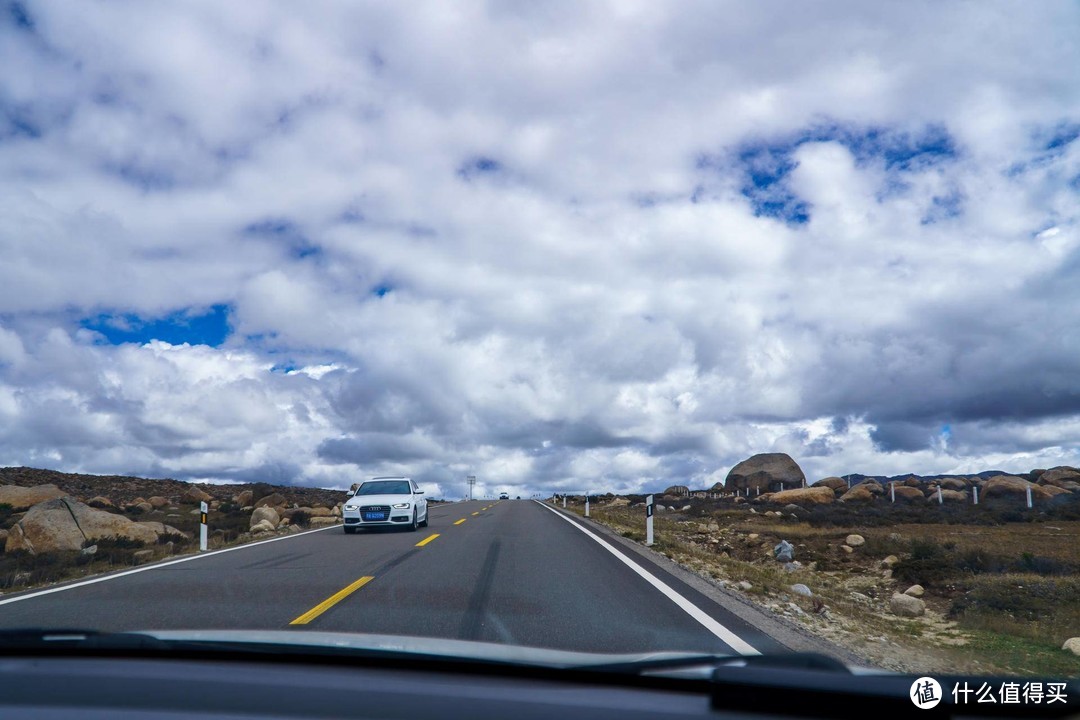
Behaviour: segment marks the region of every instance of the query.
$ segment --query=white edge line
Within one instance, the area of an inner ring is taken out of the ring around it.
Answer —
[[[595,541],[671,600],[675,604],[726,644],[741,655],[761,655],[759,651],[699,608],[665,583],[650,573],[593,532],[563,514],[539,501],[533,500],[540,505],[582,532]]]
[[[101,576],[60,586],[21,595],[5,599],[0,599],[0,606],[12,603],[35,598],[76,588],[116,579],[134,574],[158,569],[195,560],[278,541],[292,539],[312,533],[342,527],[338,525],[333,525],[325,528],[319,528],[291,535],[282,536],[189,556]]]

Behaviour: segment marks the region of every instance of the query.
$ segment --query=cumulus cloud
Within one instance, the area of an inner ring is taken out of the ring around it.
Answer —
[[[710,485],[751,452],[789,451],[811,475],[1011,469],[1080,461],[1080,303],[1076,299],[1080,203],[1080,50],[1072,41],[1080,16],[1072,3],[868,6],[844,2],[789,5],[468,2],[375,7],[342,3],[190,3],[168,6],[7,2],[0,25],[0,463],[215,479],[263,479],[340,487],[371,474],[412,473],[434,492],[458,497],[471,473],[484,491],[629,490],[666,484]]]

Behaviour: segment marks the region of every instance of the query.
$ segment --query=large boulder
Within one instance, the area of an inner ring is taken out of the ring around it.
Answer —
[[[728,474],[723,487],[728,491],[735,491],[751,489],[763,492],[772,492],[804,487],[805,483],[805,476],[802,470],[790,456],[784,453],[768,453],[755,455],[737,464]]]
[[[251,489],[247,489],[240,492],[236,497],[236,502],[240,507],[252,506],[254,498],[253,493]]]
[[[768,503],[777,504],[816,505],[831,503],[835,498],[835,493],[832,488],[823,486],[792,489],[773,493],[768,496]]]
[[[664,490],[663,495],[670,495],[678,497],[684,497],[689,495],[689,489],[687,486],[675,485],[676,486],[671,486]]]
[[[847,481],[839,477],[833,476],[822,479],[813,484],[816,486],[823,486],[831,488],[835,491],[840,492],[846,492],[849,488]]]
[[[163,533],[183,534],[174,528],[157,523],[144,523],[134,522],[123,516],[92,508],[69,497],[44,501],[32,507],[21,520],[10,529],[5,545],[5,552],[23,550],[35,554],[68,550],[80,550],[87,541],[95,542],[109,538],[123,538],[153,545]]]
[[[968,485],[967,481],[961,478],[953,477],[942,478],[939,485],[945,490],[964,491],[967,489]]]
[[[268,522],[273,528],[277,527],[281,519],[279,514],[275,508],[270,506],[262,506],[255,508],[252,514],[249,527],[254,530],[255,526],[264,521]]]
[[[919,617],[925,614],[925,603],[920,599],[907,594],[894,593],[890,600],[890,611],[895,615],[902,617]]]
[[[941,492],[943,502],[950,503],[963,503],[968,501],[968,496],[966,492],[957,490],[947,489],[943,489]],[[937,501],[936,491],[929,499],[935,502]]]
[[[1061,487],[1065,487],[1064,483],[1080,483],[1080,470],[1069,466],[1059,466],[1046,471],[1041,474],[1037,481],[1039,485],[1045,485]]]
[[[288,504],[286,498],[279,493],[273,493],[259,499],[255,504],[255,508],[265,507],[268,506],[278,508],[283,508]]]
[[[999,475],[991,478],[984,483],[981,492],[987,497],[1009,497],[1026,498],[1026,490],[1030,487],[1033,500],[1045,500],[1052,496],[1045,487],[1016,476]]]
[[[212,496],[196,486],[192,485],[185,492],[182,497],[183,500],[191,502],[209,502],[212,498]]]
[[[905,485],[896,485],[891,489],[895,494],[896,501],[925,501],[924,493],[917,487],[913,487]]]
[[[839,502],[849,503],[850,502],[869,502],[873,500],[875,496],[863,483],[855,486],[846,492],[839,498]]]
[[[163,507],[168,506],[169,502],[166,498],[159,496],[153,496],[148,498],[148,502],[153,508],[157,508],[159,509]]]
[[[46,501],[63,497],[68,494],[51,484],[47,484],[30,487],[25,487],[13,485],[0,485],[0,505],[8,505],[15,511],[21,511]]]

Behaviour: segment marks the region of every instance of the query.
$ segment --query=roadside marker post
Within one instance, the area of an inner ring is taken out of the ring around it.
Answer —
[[[590,495],[586,494],[585,499],[585,507],[584,516],[589,519],[590,516],[590,509],[589,496]]]
[[[891,482],[890,485],[890,492],[891,502],[895,504],[895,482]]]
[[[979,488],[975,485],[972,486],[973,492],[973,504],[978,506],[978,492]]]
[[[939,505],[943,504],[943,498],[941,486],[939,485],[937,488],[937,498]]]
[[[567,508],[567,496],[565,493],[562,497],[562,502],[563,508]]]
[[[1027,509],[1031,509],[1033,505],[1032,502],[1032,496],[1031,487],[1029,484],[1026,488],[1026,495]]]
[[[646,499],[646,509],[647,519],[646,523],[647,529],[646,545],[651,547],[654,543],[653,517],[654,511],[654,495],[649,495]]]
[[[200,502],[200,551],[204,552],[208,550],[207,537],[207,522],[208,506],[206,502]]]

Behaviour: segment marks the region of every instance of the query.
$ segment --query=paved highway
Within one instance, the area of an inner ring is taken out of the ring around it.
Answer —
[[[0,627],[78,627],[111,631],[148,629],[305,629],[444,637],[593,652],[632,652],[670,650],[755,653],[808,648],[779,639],[775,629],[749,615],[660,559],[591,524],[534,501],[514,500],[432,505],[429,527],[412,533],[397,528],[346,535],[340,526],[137,569],[99,579],[0,599]]]

